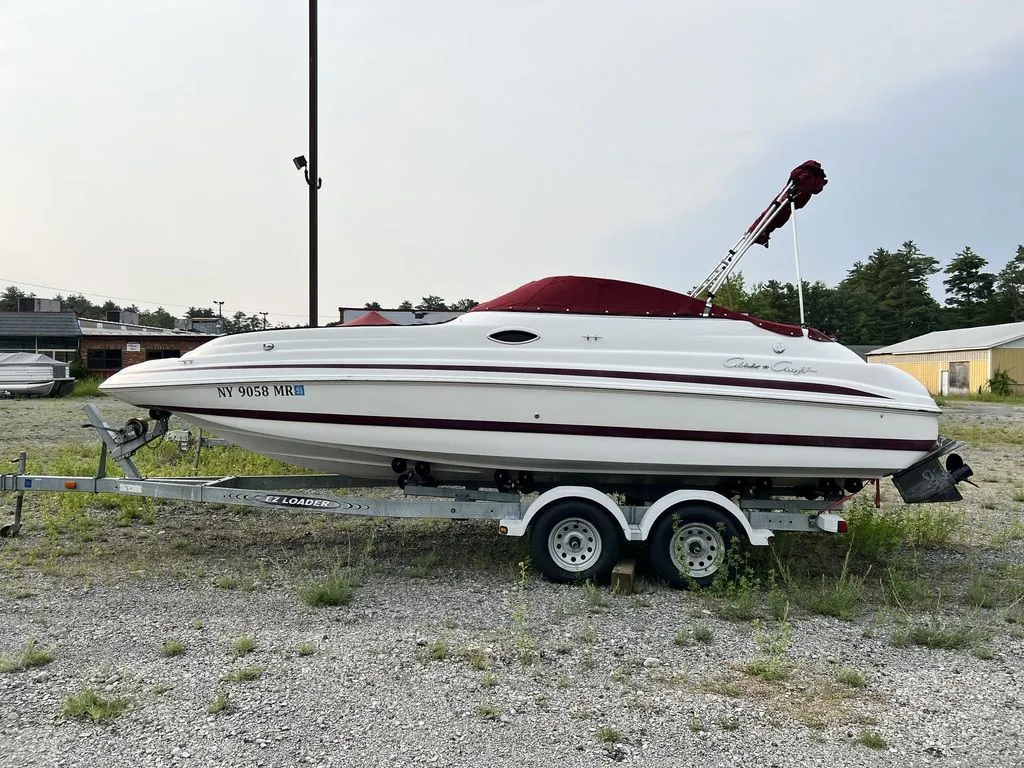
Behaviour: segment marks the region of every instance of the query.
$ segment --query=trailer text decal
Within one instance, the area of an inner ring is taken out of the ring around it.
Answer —
[[[275,506],[308,508],[327,509],[337,508],[341,505],[337,502],[318,497],[311,497],[288,495],[264,495],[254,497],[255,501]]]
[[[275,397],[301,397],[305,395],[305,387],[301,384],[285,384],[281,385],[254,385],[220,386],[216,387],[219,398],[232,398],[253,399]]]

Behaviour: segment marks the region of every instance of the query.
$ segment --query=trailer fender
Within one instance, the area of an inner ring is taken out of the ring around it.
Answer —
[[[737,529],[742,531],[752,545],[765,546],[772,542],[774,534],[770,530],[752,527],[747,517],[740,508],[729,499],[721,494],[711,491],[687,490],[679,490],[662,497],[649,507],[639,524],[639,540],[645,541],[656,523],[664,513],[685,502],[698,501],[714,505],[734,519]]]
[[[522,518],[516,519],[500,519],[500,529],[503,534],[510,536],[521,536],[525,534],[535,516],[552,503],[566,499],[579,499],[591,502],[608,512],[621,528],[626,539],[631,539],[630,527],[624,514],[618,505],[607,495],[591,487],[573,486],[561,486],[545,492],[530,504]]]

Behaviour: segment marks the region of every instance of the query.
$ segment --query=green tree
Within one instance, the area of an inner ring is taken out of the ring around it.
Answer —
[[[997,275],[995,285],[997,308],[997,314],[992,322],[1017,322],[1024,321],[1024,245],[1018,245],[1015,256],[1009,261]]]
[[[943,281],[947,296],[946,303],[953,311],[953,322],[949,324],[955,327],[970,327],[986,324],[993,315],[995,275],[981,271],[989,263],[968,246],[964,250],[956,254],[944,271],[948,277]]]
[[[140,312],[140,323],[147,326],[172,329],[174,328],[175,321],[175,317],[160,306],[156,310]]]
[[[467,298],[461,299],[450,304],[450,309],[453,311],[466,312],[471,310],[479,304],[476,300]]]
[[[444,311],[449,309],[442,297],[434,295],[430,295],[422,298],[420,303],[415,306],[415,309],[421,311]]]
[[[0,311],[17,311],[19,299],[28,297],[28,294],[15,286],[11,285],[6,288],[0,296]]]
[[[865,262],[857,261],[836,289],[834,309],[842,319],[840,338],[845,344],[891,344],[936,330],[941,322],[940,307],[928,290],[927,278],[939,271],[937,260],[922,253],[913,241],[905,241],[897,252],[879,248]]]
[[[186,312],[184,317],[191,318],[211,318],[219,316],[210,308],[199,308],[190,306]]]
[[[400,310],[409,311],[413,310],[413,306],[410,300],[405,300],[398,305],[397,309]]]
[[[91,301],[81,294],[71,294],[63,298],[59,297],[62,303],[62,309],[75,312],[79,316],[94,319],[99,319],[99,308],[93,305]]]
[[[362,309],[369,310],[381,310],[382,308],[379,302],[375,301],[371,301],[366,303]]]

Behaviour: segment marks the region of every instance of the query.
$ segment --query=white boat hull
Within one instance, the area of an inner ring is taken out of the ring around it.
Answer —
[[[523,317],[497,312],[466,315],[446,325],[415,328],[336,328],[247,334],[216,340],[179,360],[154,361],[125,369],[103,384],[106,393],[142,407],[169,411],[239,445],[302,467],[365,478],[393,478],[392,459],[429,463],[437,480],[487,480],[499,469],[555,476],[736,478],[740,477],[864,479],[888,475],[915,463],[937,439],[938,408],[916,381],[896,369],[867,364],[837,344],[780,336],[737,321],[684,318],[623,318],[538,315],[527,319],[541,338],[522,348],[487,341],[494,328],[523,327]],[[687,341],[684,351],[665,350],[674,336]]]

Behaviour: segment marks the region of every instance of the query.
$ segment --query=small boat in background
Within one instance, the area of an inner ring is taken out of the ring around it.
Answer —
[[[69,394],[74,388],[74,378],[70,377],[68,365],[43,354],[23,352],[0,353],[0,396],[16,397],[20,396],[57,397]]]

